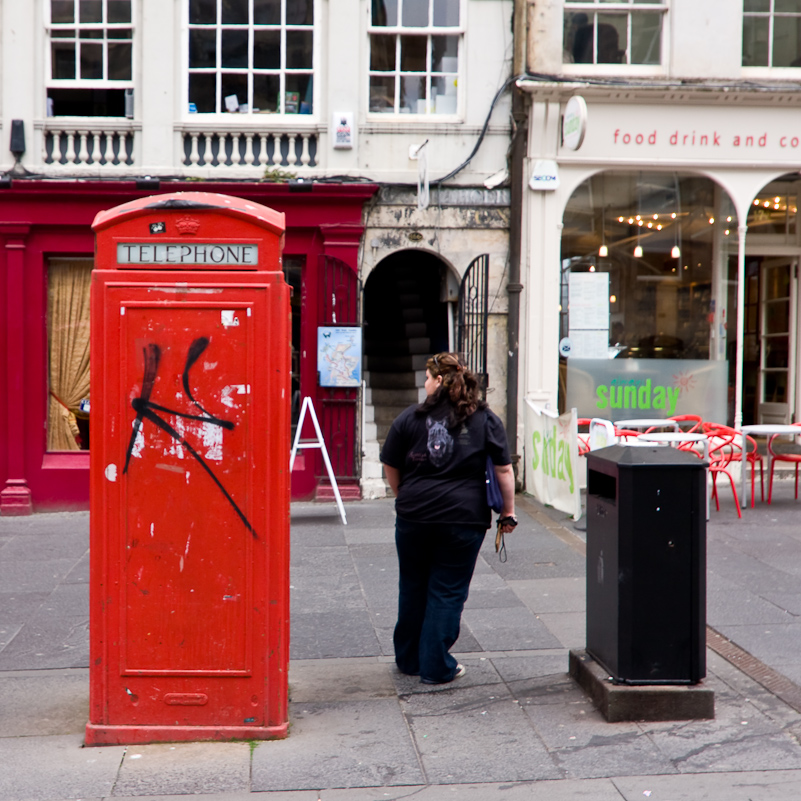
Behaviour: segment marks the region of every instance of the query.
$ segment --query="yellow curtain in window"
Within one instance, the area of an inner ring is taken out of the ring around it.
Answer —
[[[80,450],[75,414],[82,399],[89,396],[90,382],[90,290],[92,262],[85,260],[52,260],[49,266],[48,304],[49,398],[47,436],[47,451]]]

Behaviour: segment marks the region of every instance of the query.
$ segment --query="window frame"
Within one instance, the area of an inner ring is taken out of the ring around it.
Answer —
[[[275,120],[296,120],[304,122],[315,122],[319,120],[319,88],[320,62],[321,39],[320,34],[320,0],[313,0],[313,25],[294,25],[286,23],[286,9],[291,0],[281,0],[282,21],[278,25],[231,24],[221,22],[221,0],[216,0],[218,22],[211,25],[189,23],[189,0],[181,0],[184,34],[181,39],[181,67],[182,73],[180,118],[187,122],[202,120],[221,121],[238,117],[243,120],[252,121],[265,115]],[[281,38],[280,63],[278,68],[264,69],[252,67],[254,30],[272,30],[279,29]],[[252,112],[253,76],[274,74],[279,76],[281,109],[274,112]],[[194,29],[216,30],[216,67],[193,68],[189,66],[190,48],[190,32]],[[246,30],[248,34],[248,58],[249,66],[241,68],[222,67],[221,43],[223,30]],[[192,74],[215,74],[215,110],[210,112],[189,112],[189,79]],[[285,111],[287,75],[310,75],[312,82],[312,111],[304,114]],[[288,30],[312,31],[312,65],[308,68],[287,68],[286,34]],[[222,73],[246,75],[248,87],[248,112],[225,112],[225,99],[222,94]],[[253,0],[247,0],[249,16],[252,20]]]
[[[615,3],[604,0],[565,0],[563,14],[581,12],[591,15],[604,14],[627,15],[627,38],[625,49],[627,61],[623,63],[586,63],[562,62],[562,73],[568,75],[580,75],[589,74],[601,76],[625,74],[631,76],[659,76],[667,74],[669,67],[669,26],[667,16],[670,9],[669,0],[661,0],[657,2],[643,2],[643,0],[619,0]],[[639,13],[661,13],[662,20],[660,38],[660,64],[632,64],[627,60],[631,58],[632,14]],[[564,16],[561,31],[562,49],[564,46]]]
[[[406,26],[399,24],[392,26],[377,26],[372,24],[372,8],[368,5],[366,64],[365,72],[367,80],[366,103],[366,114],[369,121],[382,121],[447,122],[462,121],[464,114],[464,93],[463,84],[465,73],[466,45],[466,0],[459,0],[459,26]],[[401,78],[405,76],[424,77],[426,84],[426,97],[423,103],[430,108],[431,104],[431,82],[438,77],[456,76],[456,109],[451,113],[401,111]],[[455,73],[435,72],[432,68],[432,36],[457,36],[457,65]],[[401,67],[401,39],[403,35],[426,36],[426,68],[424,72],[402,71]],[[372,39],[374,35],[395,36],[395,65],[391,71],[371,70]],[[394,111],[371,111],[371,80],[373,76],[393,77],[395,90]],[[429,12],[433,15],[433,1],[429,0]],[[399,0],[398,5],[399,18],[402,4]]]
[[[772,65],[774,53],[774,39],[773,34],[776,17],[780,18],[801,19],[801,9],[797,12],[775,12],[775,0],[770,0],[771,9],[765,12],[748,12],[743,8],[742,13],[743,29],[745,25],[746,18],[768,18],[769,23],[768,28],[769,33],[768,40],[768,65],[755,65],[751,66],[743,64],[743,55],[741,47],[740,62],[743,76],[756,78],[760,77],[781,78],[798,81],[800,66],[784,66],[776,67]]]
[[[51,0],[44,0],[44,25],[46,42],[45,51],[45,89],[115,89],[119,90],[133,88],[137,71],[136,37],[137,0],[130,0],[131,8],[131,21],[123,23],[78,23],[79,0],[73,0],[76,15],[73,23],[53,23],[51,13]],[[80,69],[80,37],[78,33],[79,28],[85,30],[99,30],[104,32],[104,37],[98,41],[103,43],[103,73],[108,76],[108,43],[116,41],[131,42],[131,79],[118,79],[104,78],[84,79],[79,77]],[[52,47],[54,41],[75,41],[76,78],[69,79],[52,77],[53,64]],[[109,39],[105,32],[112,30],[125,30],[130,29],[131,34],[130,39]],[[53,31],[75,29],[76,35],[72,37],[53,37]],[[108,8],[107,0],[103,0],[104,11]]]

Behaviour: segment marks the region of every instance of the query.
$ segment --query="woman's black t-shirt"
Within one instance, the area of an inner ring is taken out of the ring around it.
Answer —
[[[503,425],[497,416],[489,409],[477,411],[454,429],[447,428],[448,407],[435,408],[426,414],[419,414],[419,405],[415,404],[400,414],[393,423],[381,452],[381,462],[400,470],[400,484],[395,506],[398,515],[407,520],[424,523],[456,523],[486,529],[491,525],[491,512],[486,501],[485,471],[487,453],[496,465],[510,464],[509,450]]]

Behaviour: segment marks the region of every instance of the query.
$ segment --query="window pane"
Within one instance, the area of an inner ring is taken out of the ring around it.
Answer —
[[[108,78],[111,80],[132,80],[131,56],[132,50],[130,43],[109,43],[108,48]]]
[[[76,67],[75,44],[71,42],[53,42],[51,46],[52,60],[52,79],[74,79],[76,76],[75,71]]]
[[[254,0],[254,23],[261,25],[279,25],[281,21],[281,4],[280,0]]]
[[[429,0],[403,0],[402,25],[412,27],[426,27],[429,23]]]
[[[280,76],[276,75],[254,75],[253,82],[253,104],[254,110],[274,112],[279,111],[279,106],[278,102],[280,89]]]
[[[79,9],[79,18],[81,23],[97,23],[102,22],[102,0],[80,0]]]
[[[75,38],[75,29],[56,29],[51,32],[51,38],[55,39],[58,38]]]
[[[789,331],[789,314],[790,310],[789,301],[779,301],[765,304],[765,319],[766,333],[783,333]]]
[[[457,75],[448,75],[450,76],[432,77],[432,94],[435,106],[434,111],[438,114],[455,114],[457,111]]]
[[[132,29],[111,29],[107,31],[107,39],[123,39],[130,40],[132,37]]]
[[[291,31],[286,32],[286,67],[290,69],[303,69],[312,67],[313,44],[313,35],[312,31]]]
[[[247,0],[222,0],[222,24],[248,24],[248,4]]]
[[[789,344],[787,337],[775,336],[765,339],[765,359],[766,367],[771,368],[785,368],[788,366]],[[766,376],[766,386],[770,379]],[[780,379],[780,383],[785,383]]]
[[[798,0],[775,0],[775,4],[774,11],[781,13],[797,13],[801,12]]]
[[[391,71],[395,69],[395,49],[396,37],[383,35],[371,35],[370,39],[371,45],[371,54],[370,69],[376,71]]]
[[[599,15],[597,29],[597,46],[596,63],[625,63],[625,46],[627,38],[627,21],[626,16],[614,15]]]
[[[127,23],[131,22],[131,0],[108,0],[108,8],[107,10],[109,23]]]
[[[370,78],[370,112],[394,112],[395,85],[395,81],[394,77],[383,77],[372,75]]]
[[[631,64],[661,64],[661,31],[662,15],[657,13],[632,14]]]
[[[289,25],[313,25],[313,0],[291,0],[287,2],[286,15],[286,23]]]
[[[438,27],[455,26],[459,26],[459,0],[433,0],[433,25]]]
[[[221,77],[221,83],[222,111],[226,111],[226,97],[236,95],[238,105],[248,104],[247,79],[247,75],[239,74],[223,73]]]
[[[253,66],[257,69],[279,69],[281,65],[280,62],[281,53],[280,46],[280,31],[276,30],[254,30],[254,43]]]
[[[221,36],[221,66],[232,68],[248,68],[248,30],[240,29],[229,30],[223,29]]]
[[[769,22],[767,18],[743,17],[743,51],[742,60],[743,66],[768,66],[768,26]]]
[[[189,20],[190,24],[215,24],[217,20],[216,17],[216,0],[189,0],[190,4],[189,9]]]
[[[401,36],[401,70],[406,72],[419,71],[426,71],[426,51],[427,37],[423,36]]]
[[[103,48],[102,44],[81,44],[80,53],[80,79],[102,79],[103,75],[102,62]]]
[[[770,9],[770,0],[744,0],[744,12],[768,12]]]
[[[190,29],[189,34],[189,64],[190,68],[211,68],[216,66],[216,32],[213,30],[195,29]]]
[[[411,113],[426,113],[426,100],[425,102],[426,84],[425,77],[407,76],[401,76],[401,99],[400,101],[401,109]]]
[[[799,48],[799,43],[801,31],[801,17],[785,17],[774,20],[774,33],[772,67],[796,67],[801,66],[801,52]]]
[[[80,31],[79,36],[82,40],[102,40],[104,37],[104,30],[87,30],[85,29]]]
[[[458,36],[432,36],[432,72],[457,72],[458,68]]]
[[[74,22],[74,4],[73,0],[51,0],[51,21],[54,23],[70,23]]]
[[[397,12],[398,0],[372,0],[372,5],[371,24],[374,26],[393,26],[397,25]]]
[[[288,95],[297,95],[296,111],[291,111],[287,108],[287,113],[311,113],[313,101],[313,87],[312,76],[307,74],[293,74],[286,76],[286,90]]]
[[[216,83],[214,74],[189,74],[189,102],[195,104],[198,113],[210,113],[216,111],[215,102]]]
[[[594,28],[585,12],[566,15],[565,26],[565,50],[575,63],[593,63],[593,48]]]

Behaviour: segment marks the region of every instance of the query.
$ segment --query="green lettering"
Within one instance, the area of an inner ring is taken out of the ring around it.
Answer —
[[[651,379],[647,379],[644,386],[641,386],[638,391],[638,402],[639,408],[646,409],[651,408]]]
[[[608,404],[608,400],[607,395],[609,390],[607,386],[602,385],[597,387],[596,391],[597,401],[596,405],[598,409],[605,409]]]
[[[624,390],[624,404],[625,408],[637,409],[637,391],[636,387],[631,386],[627,386]]]
[[[611,387],[610,390],[610,404],[611,408],[619,409],[622,408],[623,392],[623,387]]]
[[[652,407],[655,409],[666,409],[666,394],[664,386],[655,386],[653,394],[653,400]]]
[[[676,405],[680,394],[680,390],[679,386],[674,388],[668,388],[667,390],[669,406],[668,416],[672,416],[675,412]]]
[[[538,445],[541,439],[541,435],[539,431],[534,431],[532,438],[533,453],[532,460],[532,468],[535,472],[538,468],[540,463],[540,458],[538,449]]]
[[[557,464],[557,478],[562,481],[566,480],[565,479],[565,475],[563,469],[563,465],[564,465],[567,447],[566,446],[566,442],[563,440],[559,442],[559,456]]]
[[[569,490],[572,495],[574,491],[574,482],[572,468],[572,462],[571,462],[569,449],[565,446],[564,453],[564,463],[565,471],[567,475],[569,483]]]

